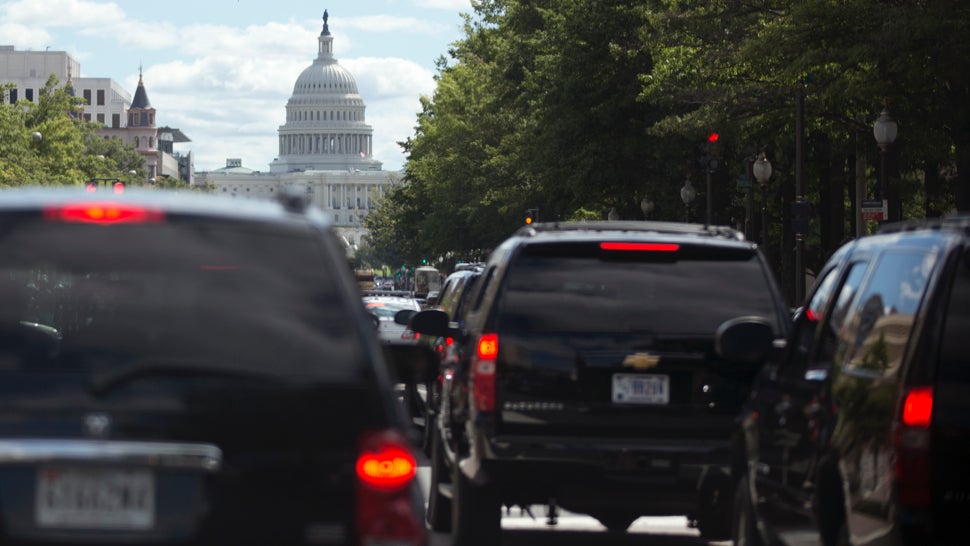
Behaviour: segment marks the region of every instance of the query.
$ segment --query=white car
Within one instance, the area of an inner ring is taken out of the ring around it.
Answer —
[[[381,294],[377,291],[366,293],[361,297],[366,309],[379,318],[378,336],[382,342],[397,342],[406,341],[417,342],[418,335],[408,330],[406,326],[395,323],[394,317],[397,312],[403,310],[420,311],[421,307],[418,301],[406,293],[396,294]]]

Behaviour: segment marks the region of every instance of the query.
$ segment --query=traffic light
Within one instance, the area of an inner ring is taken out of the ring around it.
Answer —
[[[125,183],[121,181],[115,181],[112,185],[112,189],[114,194],[120,194],[124,193],[125,189]]]
[[[90,181],[86,182],[85,186],[85,190],[87,193],[91,193],[96,192],[98,188],[98,184],[97,181]]]
[[[427,260],[426,258],[422,258],[421,263],[422,261],[422,265],[426,265],[427,264]]]
[[[711,132],[706,136],[705,153],[701,160],[702,168],[710,173],[715,172],[719,166],[719,152],[717,144],[719,139],[719,134],[716,132]]]
[[[538,209],[536,208],[526,209],[526,214],[524,220],[525,225],[530,225],[536,221],[537,221],[537,217]]]

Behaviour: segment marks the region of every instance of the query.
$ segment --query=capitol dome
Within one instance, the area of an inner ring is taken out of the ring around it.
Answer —
[[[345,94],[357,95],[358,91],[356,82],[352,75],[332,58],[328,60],[318,58],[315,62],[304,70],[298,78],[294,86],[294,95]]]
[[[302,71],[294,84],[293,92],[286,106],[286,123],[279,127],[279,156],[270,166],[271,172],[296,172],[320,170],[381,170],[381,163],[373,159],[373,128],[365,122],[366,105],[359,94],[356,81],[351,73],[339,64],[333,54],[333,38],[328,25],[328,15],[325,10],[323,29],[318,38],[318,54],[313,63]]]

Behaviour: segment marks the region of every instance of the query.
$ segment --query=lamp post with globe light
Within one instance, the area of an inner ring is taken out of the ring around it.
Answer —
[[[896,121],[891,118],[888,108],[889,99],[885,99],[884,108],[875,122],[874,121],[873,130],[874,137],[880,149],[880,172],[879,183],[880,199],[884,200],[884,208],[885,203],[888,198],[888,192],[886,168],[886,157],[889,146],[893,144],[897,136],[898,128]]]
[[[766,248],[767,246],[768,231],[767,226],[767,184],[772,173],[772,167],[770,161],[768,161],[764,153],[761,153],[758,159],[752,165],[752,171],[761,188],[761,208],[762,236],[761,245]]]
[[[688,176],[683,187],[681,188],[680,193],[681,198],[685,206],[685,222],[690,222],[690,206],[692,202],[696,197],[696,191],[693,187],[689,176]]]
[[[644,220],[649,220],[651,214],[655,207],[654,203],[648,196],[644,196],[640,203],[641,210],[644,216]]]

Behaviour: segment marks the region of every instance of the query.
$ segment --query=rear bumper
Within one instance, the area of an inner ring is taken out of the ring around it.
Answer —
[[[491,439],[479,433],[471,458],[462,462],[462,470],[474,481],[495,486],[506,503],[544,503],[553,498],[562,506],[581,512],[627,510],[642,514],[664,515],[694,513],[702,493],[714,482],[723,487],[729,483],[730,441],[692,440],[662,441],[621,438],[600,438],[499,436]]]

